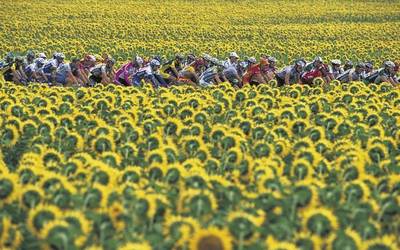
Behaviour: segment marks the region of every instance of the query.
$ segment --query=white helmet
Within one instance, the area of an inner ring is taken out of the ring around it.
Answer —
[[[302,68],[305,67],[305,63],[301,60],[298,60],[298,62],[297,60],[295,64],[298,66],[301,66]]]
[[[220,63],[218,62],[220,61],[216,58],[212,58],[210,59],[211,63],[216,64]]]
[[[250,63],[256,63],[257,61],[254,57],[250,57],[247,61]]]
[[[135,59],[135,61],[139,64],[143,64],[144,61],[143,60],[140,56],[136,56]]]
[[[96,62],[96,60],[95,56],[91,55],[88,55],[87,58],[88,61],[92,62]]]
[[[394,68],[395,66],[395,64],[391,61],[385,61],[384,64],[385,67]]]
[[[202,56],[204,59],[205,60],[209,61],[213,58],[211,56],[207,54],[203,54]]]
[[[238,59],[239,59],[239,57],[237,53],[235,52],[231,52],[229,55],[229,57],[234,57]]]
[[[331,63],[337,65],[341,65],[341,61],[338,59],[334,59],[336,60],[332,60]]]
[[[40,57],[36,59],[35,62],[37,64],[41,64],[42,66],[45,62],[45,59],[41,57]]]
[[[323,63],[323,59],[319,56],[316,56],[314,59],[315,62],[319,62]]]
[[[41,58],[46,59],[47,57],[45,53],[39,53],[38,57]]]
[[[160,62],[158,60],[154,59],[153,58],[150,62],[150,66],[154,67],[155,66],[160,66]]]

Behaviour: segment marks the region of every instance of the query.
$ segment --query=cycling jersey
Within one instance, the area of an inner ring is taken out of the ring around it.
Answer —
[[[175,76],[173,77],[178,77],[173,70],[174,69],[178,72],[182,69],[182,65],[181,64],[176,62],[176,60],[172,60],[162,65],[161,69],[160,67],[160,73],[164,76],[162,77],[166,78],[170,75]]]
[[[334,79],[335,79],[340,75],[344,73],[344,70],[342,68],[338,68],[338,69],[334,67],[331,66],[329,70],[329,73],[333,75]]]
[[[64,64],[62,64],[57,68],[56,75],[56,81],[57,83],[66,84],[67,82],[68,74],[72,72],[71,65],[68,63]]]
[[[132,85],[132,81],[130,79],[133,75],[137,73],[139,69],[131,62],[128,63],[124,65],[118,70],[117,71],[115,75],[114,82],[121,85],[125,85],[130,86]]]
[[[357,72],[353,69],[349,69],[345,71],[344,72],[344,73],[338,76],[337,79],[338,80],[344,83],[347,83],[353,81],[358,81],[362,80],[362,73],[359,73]]]
[[[298,72],[294,66],[287,66],[281,71],[276,74],[276,77],[279,85],[281,86],[285,84],[285,77],[288,72],[289,74],[289,84],[293,84],[299,82],[301,72]]]
[[[218,71],[217,66],[212,66],[206,70],[201,74],[199,82],[201,87],[207,87],[213,85],[213,81],[215,77],[218,73]]]

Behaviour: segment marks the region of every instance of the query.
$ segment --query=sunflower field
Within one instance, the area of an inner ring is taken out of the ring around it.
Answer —
[[[311,87],[302,85],[279,88],[263,85],[236,90],[227,83],[203,90],[188,86],[154,89],[148,84],[143,88],[126,88],[110,85],[91,88],[59,88],[33,84],[26,87],[1,82],[0,101],[1,146],[0,185],[0,249],[183,249],[215,250],[238,249],[343,249],[394,250],[399,248],[400,218],[400,91],[387,84],[371,85],[351,83]]]
[[[34,84],[22,87],[0,80],[0,249],[105,250],[339,250],[400,250],[400,89],[387,84],[338,83],[316,86],[296,85],[277,88],[270,84],[236,89],[225,83],[205,89],[183,86],[155,89],[149,85],[139,88],[126,88],[113,85],[98,85],[92,88],[63,88]],[[108,52],[121,64],[134,54],[170,56],[176,53],[206,53],[223,59],[231,50],[243,57],[268,54],[277,58],[279,68],[300,57],[310,59],[317,55],[330,59],[381,62],[389,58],[400,59],[400,1],[323,1],[207,0],[197,1],[175,0],[68,0],[2,0],[0,10],[0,56],[10,51],[22,54],[29,50],[51,53],[62,50],[69,57]]]

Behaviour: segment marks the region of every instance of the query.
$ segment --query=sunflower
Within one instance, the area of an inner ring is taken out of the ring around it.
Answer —
[[[214,194],[207,190],[189,189],[182,192],[180,196],[178,210],[195,216],[200,217],[204,215],[209,215],[218,208],[217,202]]]
[[[163,232],[165,236],[176,238],[178,239],[174,245],[177,247],[185,245],[195,233],[199,230],[200,230],[200,225],[198,221],[191,217],[172,216],[168,216],[166,219],[163,229]]]
[[[102,160],[108,165],[113,167],[114,168],[118,168],[121,164],[122,160],[119,154],[114,152],[103,152],[101,155]]]
[[[335,215],[332,211],[325,208],[315,208],[313,209],[309,209],[305,211],[303,220],[303,224],[304,228],[305,228],[313,234],[315,234],[321,236],[326,236],[335,231],[338,229],[338,221]]]
[[[229,250],[233,249],[232,238],[226,230],[222,230],[215,227],[210,227],[206,229],[201,229],[195,233],[190,241],[189,246],[189,250]]]
[[[183,172],[185,181],[185,184],[187,188],[191,188],[202,189],[208,187],[209,181],[209,177],[205,170],[205,169],[198,167],[193,167],[188,171]]]
[[[54,248],[52,247],[59,248],[64,248],[64,249],[69,247],[74,246],[74,241],[72,237],[70,235],[69,227],[68,223],[63,220],[54,220],[44,225],[44,226],[40,233],[39,238],[46,241],[45,242],[49,249]]]
[[[311,163],[306,160],[299,158],[297,158],[293,163],[291,169],[291,176],[295,178],[297,180],[302,180],[307,178],[312,175],[313,171],[312,166],[311,168]]]
[[[363,247],[363,249],[368,250],[394,250],[399,249],[398,246],[400,246],[396,243],[396,239],[397,238],[388,235],[375,239],[367,241]]]
[[[137,166],[128,166],[124,168],[124,170],[119,172],[119,176],[118,179],[120,183],[130,182],[137,183],[138,183],[140,178],[141,178],[142,172],[142,168],[141,168]]]
[[[127,243],[118,248],[118,250],[152,250],[152,249],[151,245],[147,242],[133,243],[129,242],[131,243]]]
[[[369,200],[370,196],[370,192],[371,193],[369,188],[364,182],[360,180],[356,180],[345,184],[344,188],[344,192],[346,196],[347,201],[350,202],[354,202],[354,200],[359,200],[361,199],[365,201]]]
[[[104,210],[107,206],[111,192],[113,190],[111,190],[106,186],[102,185],[98,183],[94,183],[92,187],[87,188],[87,189],[84,194],[84,207],[86,208],[98,210]]]
[[[265,215],[263,211],[259,210],[260,211],[258,215],[253,215],[248,213],[242,212],[233,212],[229,213],[227,218],[228,226],[230,233],[234,238],[235,242],[241,244],[249,244],[255,241],[258,237],[257,228],[261,226],[265,219]]]
[[[102,153],[106,151],[114,151],[115,147],[115,145],[113,139],[108,135],[103,135],[96,137],[92,142],[92,149],[99,153]]]
[[[177,136],[180,135],[181,131],[184,126],[182,122],[182,120],[176,118],[170,117],[169,117],[165,123],[163,127],[163,130],[164,134],[168,136],[173,135]]]
[[[141,216],[145,215],[148,219],[153,219],[157,211],[157,203],[155,197],[146,193],[145,191],[140,190],[136,190],[134,195],[135,195],[136,200],[135,205],[135,209],[137,213]]]
[[[45,197],[45,194],[42,188],[40,188],[31,184],[29,184],[24,186],[22,191],[20,193],[20,201],[22,205],[28,208],[32,209],[43,201]]]
[[[309,208],[315,207],[319,205],[318,192],[313,183],[307,180],[302,180],[304,181],[296,182],[296,186],[295,186],[293,191],[295,202],[296,200],[296,205],[299,206],[300,211],[298,212],[303,213]]]
[[[44,226],[50,222],[62,217],[62,215],[61,210],[57,207],[53,205],[43,205],[41,204],[30,210],[29,211],[27,222],[28,229],[34,234],[38,237],[40,233]]]
[[[15,146],[18,141],[20,137],[20,133],[18,129],[15,125],[9,124],[5,126],[2,131],[2,138],[1,140],[4,145]]]
[[[18,176],[14,174],[6,172],[5,172],[1,174],[0,179],[0,204],[6,204],[15,201],[20,191],[19,181],[18,180]]]

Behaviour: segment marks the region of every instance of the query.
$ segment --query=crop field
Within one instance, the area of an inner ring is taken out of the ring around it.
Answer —
[[[87,88],[55,87],[34,83],[23,86],[0,80],[0,249],[105,250],[336,250],[400,250],[400,90],[387,83],[368,85],[362,82],[321,84],[316,86],[294,85],[279,87],[266,84],[236,88],[225,82],[205,89],[188,86],[154,88],[149,84],[139,87],[125,87],[109,84]],[[87,52],[95,54],[110,53],[120,65],[137,53],[143,56],[159,55],[169,57],[177,53],[206,53],[223,59],[231,51],[235,51],[242,57],[266,54],[276,56],[279,68],[301,57],[310,59],[317,55],[330,59],[376,61],[400,58],[400,1],[185,1],[181,0],[161,1],[50,1],[2,0],[0,10],[0,55],[11,51],[23,54],[28,50],[43,51],[50,55],[55,51],[63,51],[67,57],[82,56]]]
[[[67,56],[80,56],[86,52],[96,53],[107,52],[122,62],[136,53],[147,55],[171,55],[177,52],[186,53],[207,53],[224,58],[229,51],[236,51],[243,56],[258,56],[264,53],[273,55],[282,63],[287,63],[296,58],[303,56],[310,59],[318,54],[327,59],[375,60],[379,62],[388,58],[399,58],[400,39],[399,33],[400,11],[400,3],[395,1],[233,1],[186,1],[174,0],[166,2],[160,1],[124,1],[120,0],[110,1],[77,1],[43,0],[39,1],[3,0],[0,10],[0,53],[4,54],[9,51],[17,51],[24,52],[29,49],[51,52],[63,50]]]

